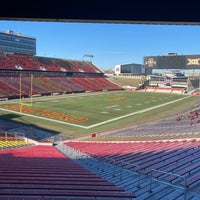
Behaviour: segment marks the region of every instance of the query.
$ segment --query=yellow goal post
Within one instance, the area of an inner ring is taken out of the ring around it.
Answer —
[[[30,75],[30,87],[28,97],[29,95],[29,101],[27,100],[28,99],[24,100],[23,91],[23,85],[24,85],[23,81],[23,77],[24,75],[22,74],[20,74],[19,77],[19,88],[20,86],[19,91],[20,109],[20,113],[22,113],[23,109],[22,111],[23,106],[27,106],[31,107],[33,103],[33,98],[32,100],[33,92],[33,74]],[[28,79],[26,78],[29,76],[25,75],[27,77],[24,78]],[[28,86],[27,84],[26,87]]]

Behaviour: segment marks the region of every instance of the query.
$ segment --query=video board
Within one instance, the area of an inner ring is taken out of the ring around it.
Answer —
[[[160,69],[200,69],[200,54],[196,55],[176,55],[158,56],[145,56],[144,59],[144,66],[145,68]]]

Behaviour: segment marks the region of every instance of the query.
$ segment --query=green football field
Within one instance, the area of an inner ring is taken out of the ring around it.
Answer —
[[[0,112],[1,118],[11,119],[22,123],[32,125],[72,136],[87,133],[91,133],[97,131],[103,131],[107,129],[115,128],[138,122],[149,120],[153,118],[171,114],[179,111],[187,106],[192,105],[195,101],[195,97],[193,97],[182,95],[134,92],[128,91],[122,91],[118,92],[107,92],[91,93],[71,94],[56,96],[38,97],[33,99],[32,106],[29,106],[30,102],[30,99],[23,99],[20,105],[20,100],[13,100],[2,102],[0,102]]]

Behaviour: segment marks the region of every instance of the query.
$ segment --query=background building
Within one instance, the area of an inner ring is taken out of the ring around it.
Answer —
[[[14,33],[13,31],[9,30],[5,32],[0,32],[0,51],[3,51],[11,53],[19,53],[23,54],[36,55],[36,38],[28,36],[23,35],[25,34],[19,33]]]
[[[115,68],[115,75],[140,75],[145,74],[145,70],[142,64],[130,63],[132,64],[128,64],[116,65]],[[151,68],[147,68],[146,70],[146,74],[152,74],[152,70]]]

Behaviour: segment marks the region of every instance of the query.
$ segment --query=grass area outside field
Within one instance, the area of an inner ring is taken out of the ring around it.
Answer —
[[[123,87],[123,86],[127,86],[138,87],[139,85],[139,83],[140,85],[142,81],[141,79],[127,78],[114,76],[110,78],[111,81]]]

